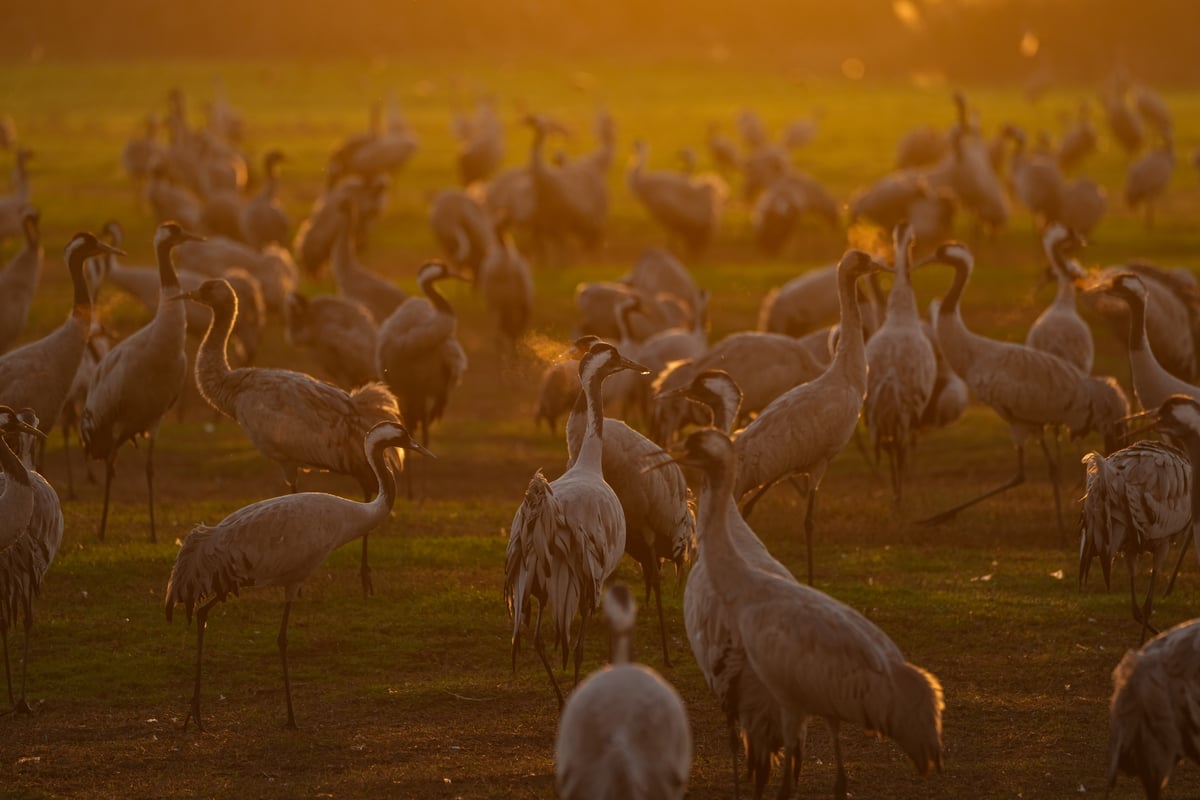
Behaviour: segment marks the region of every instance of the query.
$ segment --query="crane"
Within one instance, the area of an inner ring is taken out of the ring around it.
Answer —
[[[160,300],[153,320],[110,350],[98,364],[90,385],[80,425],[81,438],[86,456],[106,461],[104,502],[98,537],[103,541],[107,520],[112,479],[115,474],[115,463],[121,445],[144,433],[148,435],[146,470],[149,505],[151,542],[156,541],[153,481],[153,458],[154,444],[161,418],[180,396],[186,377],[187,361],[184,349],[186,326],[184,307],[178,302],[170,302],[180,294],[180,286],[172,260],[172,250],[181,243],[200,239],[176,223],[169,221],[159,225],[154,240],[161,285]]]
[[[529,625],[533,599],[539,604],[534,629],[534,646],[552,684],[560,709],[564,699],[542,641],[541,618],[548,605],[552,608],[555,648],[561,651],[563,669],[573,645],[575,677],[577,683],[587,621],[600,603],[602,586],[616,568],[625,549],[626,529],[620,501],[603,477],[602,461],[604,428],[602,383],[606,377],[622,370],[644,371],[644,367],[621,356],[613,346],[599,341],[580,361],[579,375],[587,405],[587,426],[575,463],[554,481],[548,481],[540,470],[532,477],[521,505],[514,516],[506,551],[504,594],[513,625],[511,650],[514,672],[523,625]],[[579,630],[572,645],[572,624],[577,610],[580,616]]]
[[[287,655],[287,628],[292,604],[299,595],[301,583],[335,548],[368,534],[386,518],[395,500],[395,487],[385,455],[392,448],[411,450],[433,458],[432,453],[414,441],[400,422],[384,421],[373,426],[363,439],[364,454],[377,480],[377,493],[371,502],[358,502],[330,494],[309,492],[285,495],[253,503],[230,514],[215,526],[197,525],[185,539],[176,558],[167,587],[165,601],[166,620],[171,622],[175,606],[183,605],[189,622],[195,613],[197,632],[197,653],[194,691],[184,728],[194,719],[199,730],[203,730],[200,714],[200,683],[204,635],[209,611],[217,603],[245,588],[280,586],[284,589],[285,604],[277,642],[282,662],[289,728],[295,729]]]
[[[792,765],[801,766],[807,727],[812,716],[824,718],[830,726],[837,768],[834,797],[846,798],[847,780],[839,739],[840,724],[847,721],[896,740],[922,775],[942,766],[941,718],[944,705],[941,686],[934,675],[906,661],[900,649],[883,631],[847,605],[788,576],[761,568],[739,545],[755,535],[737,509],[733,495],[738,462],[733,441],[722,431],[709,427],[690,434],[676,462],[703,470],[705,482],[698,513],[699,542],[712,584],[732,634],[732,645],[721,654],[732,678],[749,668],[759,677],[779,711],[785,749],[781,797],[790,797],[794,789]]]
[[[25,243],[24,247],[16,253],[0,274],[0,354],[8,350],[21,336],[28,320],[31,303],[36,292],[42,268],[43,256],[39,233],[39,212],[34,206],[26,206],[23,212],[21,222]]]
[[[627,586],[616,584],[605,592],[604,609],[612,637],[612,664],[589,675],[571,694],[561,714],[556,741],[556,790],[563,800],[605,800],[616,797],[632,800],[681,800],[685,796],[692,757],[692,735],[685,707],[677,691],[654,670],[631,661],[631,641],[636,615],[636,604]]]

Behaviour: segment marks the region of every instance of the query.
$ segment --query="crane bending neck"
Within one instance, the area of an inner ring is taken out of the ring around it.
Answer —
[[[943,300],[940,309],[940,316],[958,315],[960,300],[971,273],[971,265],[959,262],[951,264],[955,270],[955,278]]]
[[[196,380],[199,390],[209,403],[226,415],[233,416],[232,405],[227,399],[224,383],[232,371],[227,356],[227,348],[237,314],[236,301],[231,304],[219,304],[212,306],[212,319],[198,350],[195,367]]]
[[[455,312],[448,300],[440,292],[435,285],[439,277],[430,277],[422,280],[419,285],[423,292],[435,308],[440,312],[454,316]]]
[[[167,239],[156,246],[156,257],[160,280],[160,285],[163,290],[172,289],[178,291],[180,285],[177,274],[172,261],[172,252],[176,243]]]
[[[91,295],[84,274],[86,258],[82,252],[72,252],[68,265],[68,269],[73,285],[73,304],[72,317],[86,329],[90,327],[92,315],[92,304]],[[112,258],[112,255],[105,254],[100,258]]]

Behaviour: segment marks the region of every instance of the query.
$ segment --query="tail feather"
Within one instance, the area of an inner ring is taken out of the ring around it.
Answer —
[[[364,384],[354,389],[350,393],[351,403],[362,417],[369,422],[366,428],[378,422],[390,420],[403,422],[398,402],[396,398],[384,383],[376,381]]]
[[[504,597],[513,623],[512,648],[514,659],[519,647],[521,626],[528,623],[530,597],[535,598],[544,605],[547,591],[549,544],[554,519],[552,487],[539,469],[530,481],[525,497],[513,520],[506,555]]]
[[[165,612],[168,623],[172,620],[174,607],[179,604],[183,604],[189,623],[196,608],[210,598],[223,600],[230,594],[237,595],[241,586],[245,585],[244,569],[247,565],[242,564],[234,552],[220,547],[220,528],[198,525],[187,537],[178,555],[169,580],[165,600]]]
[[[944,701],[942,688],[937,678],[927,671],[913,664],[904,664],[893,673],[894,686],[892,707],[886,725],[880,732],[895,740],[911,759],[919,772],[924,776],[935,766],[939,772],[943,769],[942,720]]]

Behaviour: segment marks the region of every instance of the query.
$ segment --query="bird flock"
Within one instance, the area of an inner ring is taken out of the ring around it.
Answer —
[[[1083,102],[1057,146],[1008,123],[988,140],[977,109],[958,91],[946,108],[952,124],[916,127],[898,142],[895,170],[841,202],[791,157],[819,135],[823,113],[790,124],[777,141],[751,109],[737,115],[738,143],[714,120],[705,139],[713,172],[699,172],[696,150],[682,151],[680,170],[650,168],[650,142],[634,141],[624,188],[663,235],[619,280],[581,283],[575,291],[576,328],[539,383],[521,389],[555,436],[564,418],[565,462],[555,478],[537,469],[515,506],[502,568],[512,670],[522,669],[522,642],[530,639],[560,708],[555,779],[563,798],[683,798],[693,757],[692,727],[680,695],[660,673],[632,661],[633,594],[613,578],[628,553],[655,603],[664,670],[674,666],[670,631],[682,628],[706,685],[728,724],[734,795],[744,770],[759,798],[778,767],[780,798],[799,792],[811,720],[821,718],[832,732],[835,798],[852,794],[839,738],[843,722],[894,741],[922,775],[945,766],[942,714],[955,695],[866,616],[816,586],[817,496],[829,464],[854,440],[873,463],[885,459],[895,514],[925,489],[912,467],[922,433],[957,424],[972,396],[1008,425],[1017,465],[1012,479],[922,521],[936,525],[1025,481],[1025,444],[1038,437],[1053,487],[1057,530],[1068,541],[1060,437],[1099,436],[1103,447],[1081,459],[1079,585],[1099,558],[1106,587],[1117,555],[1125,558],[1140,646],[1114,664],[1108,784],[1130,773],[1157,799],[1179,759],[1200,760],[1200,620],[1159,632],[1151,620],[1157,580],[1176,544],[1178,573],[1191,538],[1200,556],[1200,487],[1190,479],[1200,440],[1200,289],[1191,273],[1135,262],[1098,270],[1081,264],[1087,233],[1101,229],[1108,192],[1078,171],[1098,145],[1090,104]],[[144,438],[149,541],[156,542],[154,451],[158,432],[191,389],[284,473],[279,495],[254,502],[184,536],[165,586],[166,621],[180,605],[197,633],[193,692],[183,726],[200,728],[204,637],[211,608],[246,588],[283,587],[279,649],[289,728],[296,728],[287,646],[289,617],[303,582],[335,548],[361,540],[361,591],[374,593],[367,541],[393,510],[402,473],[410,500],[424,497],[431,476],[405,454],[434,458],[431,428],[454,422],[452,395],[471,366],[444,281],[466,282],[495,317],[494,350],[470,358],[518,361],[538,315],[534,277],[557,263],[596,256],[608,235],[611,181],[619,144],[617,119],[604,107],[596,111],[593,151],[574,157],[551,150],[571,130],[550,113],[522,113],[528,161],[505,169],[506,129],[496,96],[453,118],[459,185],[429,195],[430,250],[409,290],[363,263],[393,187],[422,146],[394,96],[371,107],[369,128],[336,145],[325,164],[326,182],[306,218],[295,224],[280,201],[290,157],[269,148],[256,176],[242,150],[249,127],[218,84],[205,125],[194,125],[179,89],[119,155],[142,212],[155,218],[154,267],[127,267],[120,223],[74,234],[61,252],[72,284],[66,322],[37,339],[27,327],[46,263],[30,148],[14,143],[12,192],[0,198],[0,238],[19,247],[0,273],[0,621],[9,705],[24,713],[34,600],[64,538],[62,506],[76,495],[71,471],[58,491],[41,473],[46,436],[60,425],[65,450],[74,434],[86,460],[104,462],[104,499],[95,537],[104,541],[119,451]],[[721,235],[724,209],[740,202],[748,208],[753,246],[777,255],[809,225],[882,229],[875,246],[848,246],[835,262],[803,273],[764,297],[756,328],[709,343],[709,311],[722,303],[688,269]],[[969,327],[962,305],[977,266],[974,245],[953,239],[956,215],[968,217],[975,239],[1005,228],[1018,205],[1031,215],[1055,297],[1020,343],[987,337]],[[1098,95],[1112,136],[1130,157],[1123,199],[1152,226],[1175,165],[1173,119],[1161,96],[1118,71]],[[784,482],[804,498],[805,581],[771,553],[748,521],[764,494]],[[1094,374],[1095,342],[1079,303],[1114,325],[1127,345],[1133,403],[1116,377]],[[96,309],[104,292],[131,294],[150,316],[141,328],[116,341]],[[264,332],[275,326],[292,349],[309,351],[320,374],[257,364]],[[328,471],[357,481],[362,500],[297,489],[303,471]],[[611,630],[612,663],[585,675],[585,638],[600,616]],[[668,561],[684,577],[683,620],[672,619],[662,603],[662,568]],[[948,277],[923,316],[913,273],[938,271]],[[25,639],[15,690],[7,634],[20,621]],[[1145,599],[1135,589],[1138,555],[1154,557]],[[1137,420],[1149,421],[1161,440],[1133,440]]]

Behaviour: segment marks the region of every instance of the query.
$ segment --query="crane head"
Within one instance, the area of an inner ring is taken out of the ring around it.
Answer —
[[[959,268],[964,268],[969,272],[973,266],[973,255],[965,244],[955,241],[942,243],[931,255],[914,265],[914,269],[931,264],[942,264]]]
[[[42,439],[46,438],[46,434],[37,428],[38,419],[31,409],[25,409],[19,412],[8,406],[0,406],[0,431],[7,433],[28,434]]]
[[[581,382],[585,386],[597,378],[602,379],[623,370],[631,370],[643,375],[650,375],[650,370],[642,365],[621,356],[616,347],[602,341],[593,344],[586,355],[580,360],[579,371]]]
[[[85,231],[75,234],[64,248],[64,259],[70,264],[77,260],[83,260],[104,254],[125,255],[125,251],[101,241],[93,234]]]
[[[221,277],[207,280],[194,290],[178,294],[169,298],[170,301],[192,300],[212,308],[232,308],[236,315],[237,303],[237,297],[230,283]]]
[[[383,448],[391,448],[395,447],[416,452],[428,457],[437,459],[436,455],[416,441],[405,427],[397,421],[385,420],[374,425],[368,433],[365,439],[365,449],[369,452],[376,447]]]
[[[154,244],[157,252],[162,246],[173,248],[178,245],[190,241],[204,241],[204,237],[186,230],[178,223],[174,221],[165,221],[159,225],[154,238]]]

